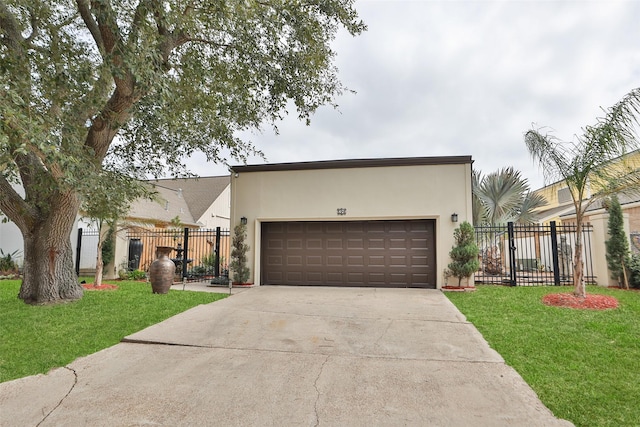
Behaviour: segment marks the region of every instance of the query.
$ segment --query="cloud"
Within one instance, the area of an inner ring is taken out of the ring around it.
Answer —
[[[358,94],[345,94],[338,99],[339,111],[326,107],[319,109],[310,126],[298,122],[293,114],[280,123],[278,137],[268,130],[252,139],[271,162],[286,162],[352,158],[459,155],[472,155],[475,167],[487,173],[505,166],[515,166],[536,188],[544,183],[539,170],[531,161],[523,141],[523,133],[534,124],[554,128],[559,139],[570,140],[586,125],[593,124],[603,108],[611,106],[633,88],[640,86],[640,2],[630,1],[390,1],[357,1],[356,8],[369,27],[367,32],[355,39],[342,32],[334,43],[341,80]],[[201,160],[194,159],[192,165],[202,169]],[[250,159],[250,163],[261,163],[261,159]]]

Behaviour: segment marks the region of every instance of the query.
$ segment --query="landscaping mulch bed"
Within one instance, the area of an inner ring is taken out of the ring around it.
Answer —
[[[86,283],[81,286],[86,290],[94,290],[99,291],[110,290],[114,290],[119,289],[117,285],[108,284],[104,284],[104,283],[99,286],[94,286],[94,284],[90,283]]]
[[[610,296],[594,294],[589,294],[584,298],[577,297],[570,293],[563,293],[559,294],[550,294],[546,295],[542,298],[542,302],[546,305],[551,306],[579,309],[586,309],[599,310],[614,309],[618,307],[618,300],[615,298]]]

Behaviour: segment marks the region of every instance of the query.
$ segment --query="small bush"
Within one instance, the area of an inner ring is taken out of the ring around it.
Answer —
[[[18,266],[15,260],[15,257],[19,256],[20,250],[13,251],[15,252],[5,254],[1,248],[0,250],[0,273],[8,274],[9,273],[14,274],[18,273]]]
[[[228,285],[229,281],[229,278],[225,276],[219,276],[219,277],[212,278],[210,283],[213,284],[224,285]]]
[[[146,279],[146,274],[144,271],[140,270],[134,270],[127,273],[127,279],[130,280],[139,280]]]
[[[640,254],[636,254],[638,253],[632,255],[628,268],[630,273],[629,278],[629,285],[634,288],[640,288]]]

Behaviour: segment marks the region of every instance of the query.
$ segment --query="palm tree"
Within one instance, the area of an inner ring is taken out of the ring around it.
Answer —
[[[515,170],[511,167],[506,167],[482,177],[481,171],[474,171],[472,178],[473,194],[473,220],[476,225],[486,223],[492,225],[504,224],[511,222],[529,223],[535,221],[534,209],[545,205],[546,201],[543,197],[530,191],[528,181],[522,177],[520,172]]]
[[[527,180],[522,177],[519,171],[515,171],[512,167],[506,167],[482,177],[481,171],[474,171],[472,177],[472,198],[473,220],[475,225],[488,224],[492,226],[504,224],[511,222],[530,223],[535,221],[534,209],[546,204],[545,198],[530,191]],[[488,232],[481,234],[481,244],[483,248],[483,262],[485,262],[485,271],[491,274],[500,274],[502,270],[502,242],[494,233],[494,229],[490,228]]]
[[[582,230],[584,214],[589,206],[596,201],[613,194],[636,192],[640,189],[640,170],[633,165],[627,165],[622,157],[630,150],[639,148],[637,129],[640,110],[640,87],[629,92],[621,101],[605,111],[605,116],[597,119],[596,125],[584,127],[582,136],[576,136],[576,140],[572,142],[561,141],[548,133],[544,133],[539,129],[532,129],[526,132],[524,139],[531,156],[539,162],[546,180],[551,182],[562,181],[569,187],[576,214],[576,240],[574,256],[574,294],[579,297],[586,297],[582,256]]]

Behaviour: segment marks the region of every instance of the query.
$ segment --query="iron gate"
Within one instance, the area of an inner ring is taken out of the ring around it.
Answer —
[[[129,243],[128,268],[130,271],[138,269],[147,271],[152,261],[156,259],[155,253],[157,246],[169,246],[174,248],[170,256],[176,265],[176,274],[183,279],[197,279],[228,276],[228,264],[230,260],[230,232],[217,227],[216,229],[144,229],[140,228],[129,230],[127,236]]]
[[[573,283],[573,259],[576,240],[576,224],[557,224],[553,221],[547,225],[510,223],[500,226],[475,226],[476,241],[480,249],[480,269],[475,276],[476,283],[495,284],[507,284],[513,286],[560,285]],[[594,283],[591,249],[591,241],[592,225],[584,224],[582,232],[582,260],[584,264],[584,278],[587,283]]]

